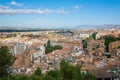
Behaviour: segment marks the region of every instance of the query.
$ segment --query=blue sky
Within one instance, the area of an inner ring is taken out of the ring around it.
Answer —
[[[90,24],[102,25],[105,24],[120,24],[120,0],[0,0],[0,26],[20,27],[29,27],[34,28],[32,27],[45,28],[51,28],[58,27],[73,26]]]

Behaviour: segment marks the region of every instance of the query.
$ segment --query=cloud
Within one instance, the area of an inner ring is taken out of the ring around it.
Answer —
[[[21,7],[23,4],[24,3],[18,3],[14,1],[11,1],[10,5]]]
[[[6,6],[2,6],[1,4],[0,9],[0,14],[5,15],[10,15],[23,14],[65,14],[70,12],[68,11],[66,11],[63,9],[54,10],[50,9],[12,9]]]
[[[79,10],[79,9],[83,8],[83,5],[75,5],[74,8],[75,10]]]
[[[9,7],[10,6],[6,6],[0,5],[0,9],[8,9]]]
[[[79,9],[79,6],[77,5],[74,6],[75,9]]]

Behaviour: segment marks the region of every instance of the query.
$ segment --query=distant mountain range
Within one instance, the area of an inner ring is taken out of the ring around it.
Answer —
[[[71,26],[67,26],[61,27],[51,28],[47,29],[47,27],[45,28],[31,28],[17,27],[9,27],[3,26],[5,27],[0,27],[0,32],[16,32],[21,31],[19,32],[24,31],[38,31],[51,30],[63,30],[76,29],[87,29],[85,30],[92,29],[120,29],[120,25],[106,24],[104,25],[85,25]]]
[[[120,29],[120,25],[107,24],[103,25],[84,25],[76,26],[76,29]]]

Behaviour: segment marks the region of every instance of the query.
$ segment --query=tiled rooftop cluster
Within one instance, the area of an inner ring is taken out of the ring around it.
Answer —
[[[109,47],[111,51],[110,52],[106,52],[105,49],[105,40],[97,40],[89,39],[90,36],[92,36],[92,34],[97,32],[96,37],[98,38],[102,37],[106,35],[113,35],[116,37],[118,37],[119,31],[113,30],[115,31],[107,30],[97,30],[99,31],[93,30],[71,30],[71,32],[69,33],[62,32],[56,31],[50,31],[30,32],[25,32],[7,33],[0,33],[2,36],[0,39],[0,46],[5,45],[7,45],[11,52],[15,58],[15,61],[12,67],[13,73],[12,72],[13,75],[22,73],[30,75],[33,74],[37,67],[39,67],[42,69],[42,73],[44,73],[47,71],[51,70],[60,69],[60,64],[59,64],[62,59],[64,59],[73,65],[80,64],[82,65],[82,70],[87,70],[85,69],[92,71],[93,75],[94,73],[97,78],[109,78],[113,77],[116,71],[120,71],[120,48],[117,48],[120,47],[120,41],[114,42],[109,45],[111,47]],[[60,50],[54,50],[54,51],[47,54],[45,54],[45,46],[44,46],[47,42],[49,39],[53,45],[61,45],[63,48]],[[84,49],[83,46],[82,40],[85,40],[86,38],[87,44],[87,48]],[[5,36],[9,35],[11,34],[15,34],[18,36],[14,37],[7,37]],[[113,55],[109,58],[108,58],[103,54],[108,54]],[[37,38],[36,36],[37,34]]]

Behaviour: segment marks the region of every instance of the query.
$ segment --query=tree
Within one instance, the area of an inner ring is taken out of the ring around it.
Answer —
[[[29,77],[29,80],[42,80],[42,76],[39,76],[33,75]]]
[[[96,79],[91,72],[84,70],[86,72],[84,73],[81,69],[82,66],[80,65],[75,66],[71,65],[67,62],[64,60],[62,60],[60,64],[60,69],[62,77],[62,80],[96,80]]]
[[[7,80],[7,77],[2,78],[4,77],[0,78],[0,80]]]
[[[45,53],[49,53],[53,51],[53,49],[48,47],[45,48]]]
[[[42,75],[41,74],[41,70],[38,66],[34,74],[38,76]]]
[[[111,58],[111,54],[104,54],[103,55],[108,57],[106,58]]]
[[[92,38],[95,39],[96,39],[96,36],[97,32],[95,32],[92,34]]]
[[[120,38],[108,37],[106,37],[105,40],[106,50],[109,51],[109,44],[112,42],[116,41],[120,41]]]
[[[88,48],[87,47],[87,41],[86,40],[82,40],[83,48],[84,49]]]
[[[63,80],[73,80],[73,78],[72,69],[73,69],[71,65],[69,65],[69,63],[64,60],[62,60],[60,64],[61,73]]]
[[[26,75],[18,74],[20,75],[12,76],[12,80],[29,80],[29,77]]]
[[[56,80],[50,76],[43,76],[41,80]]]
[[[77,66],[70,65],[67,61],[63,60],[60,62],[60,70],[51,70],[46,73],[47,74],[41,75],[41,69],[39,68],[37,68],[36,72],[35,70],[35,75],[30,76],[24,75],[18,74],[20,75],[12,76],[11,80],[96,80],[96,79],[91,72],[90,72],[86,70],[82,71],[81,68],[83,66],[79,65],[75,65]],[[8,80],[5,78],[0,78],[0,80]]]
[[[12,65],[14,61],[14,57],[12,55],[9,51],[7,46],[4,46],[0,47],[0,77],[5,77],[7,74],[7,69]]]
[[[62,46],[58,45],[54,45],[56,46],[53,46],[53,50],[57,50],[58,48],[58,50],[62,49]]]
[[[45,46],[45,52],[46,54],[52,52],[54,50],[59,50],[63,48],[62,46],[58,45],[53,46],[51,45],[51,41],[49,40],[48,39],[47,44],[43,45]]]
[[[59,70],[51,70],[47,72],[46,75],[49,76],[50,76],[56,80],[61,80],[61,75]]]
[[[47,47],[50,47],[51,45],[51,41],[49,39],[47,42]]]
[[[88,71],[86,71],[85,78],[84,80],[96,80],[95,76],[90,72]]]

